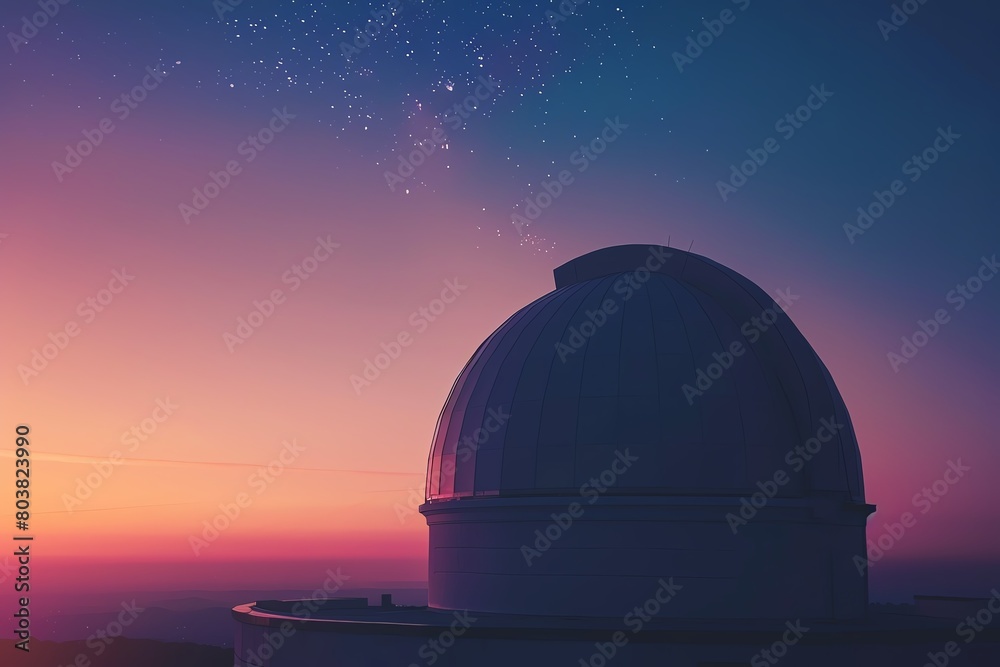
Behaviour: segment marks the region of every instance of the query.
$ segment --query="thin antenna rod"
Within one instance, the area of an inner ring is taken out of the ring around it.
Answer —
[[[681,275],[682,277],[683,275],[686,267],[686,263],[691,251],[691,249],[693,246],[693,238],[692,240],[686,255],[684,256],[684,260],[682,264]]]

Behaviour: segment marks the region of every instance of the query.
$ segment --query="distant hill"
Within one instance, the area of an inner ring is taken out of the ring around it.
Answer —
[[[144,609],[125,632],[128,637],[161,641],[186,642],[224,647],[232,647],[236,627],[229,607],[198,608],[189,600],[182,600],[176,605],[183,610],[174,610],[150,606]],[[37,635],[54,640],[68,640],[84,638],[92,635],[95,628],[104,628],[117,617],[119,610],[43,617],[38,620],[35,631]]]
[[[120,601],[134,599],[144,610],[126,630],[126,636],[133,638],[232,647],[237,624],[233,619],[231,610],[233,606],[262,599],[297,599],[310,597],[313,592],[298,590],[255,590],[251,591],[191,591],[163,592],[116,592],[86,599],[87,605],[49,605],[60,612],[31,609],[34,616],[33,630],[37,636],[52,641],[67,641],[83,639],[93,634],[96,628],[105,628],[121,612]],[[374,604],[379,604],[381,593],[392,593],[394,603],[421,606],[428,604],[426,587],[397,587],[344,589],[337,595],[367,597]],[[6,667],[6,663],[0,658],[0,666]]]
[[[187,667],[231,667],[233,663],[233,654],[231,649],[183,643],[170,643],[140,639],[123,638],[116,639],[98,658],[93,650],[87,647],[84,641],[60,642],[49,642],[31,639],[29,654],[14,649],[12,640],[0,640],[0,651],[5,656],[1,664],[29,667],[60,667],[72,665],[77,655],[82,653],[90,659],[91,664],[103,667],[176,667],[180,665]]]

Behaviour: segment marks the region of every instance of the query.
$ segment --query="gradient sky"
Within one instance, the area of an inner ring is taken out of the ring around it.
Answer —
[[[706,255],[744,274],[768,291],[789,288],[801,298],[788,313],[825,360],[847,401],[861,445],[874,539],[958,458],[972,470],[872,568],[873,596],[904,598],[912,592],[979,595],[995,585],[1000,556],[998,477],[1000,280],[991,281],[957,313],[946,295],[1000,250],[995,210],[998,150],[997,8],[976,2],[929,2],[885,40],[877,22],[891,19],[889,2],[585,2],[550,26],[545,14],[559,3],[245,1],[220,17],[210,0],[68,3],[25,44],[11,36],[39,6],[18,0],[2,8],[0,212],[0,277],[6,295],[2,355],[3,457],[10,461],[16,423],[32,426],[34,568],[43,591],[315,585],[326,567],[352,563],[360,581],[419,580],[425,568],[426,525],[419,515],[398,512],[421,493],[430,438],[451,384],[478,344],[513,312],[553,288],[552,268],[594,248],[625,243],[666,243]],[[952,317],[911,361],[894,372],[886,356],[940,307]],[[575,181],[521,234],[510,218],[564,168]],[[196,556],[188,539],[242,491],[253,499],[236,521]],[[388,188],[385,173],[441,126],[449,137],[401,187]],[[907,188],[877,222],[850,243],[843,227],[898,177]],[[781,148],[724,202],[716,184],[771,136]],[[241,171],[188,225],[178,209],[232,159]],[[349,380],[403,331],[414,341],[360,394]],[[224,336],[277,288],[285,299],[250,337],[230,351]],[[904,164],[949,127],[961,137],[914,183],[902,172]],[[680,72],[672,55],[728,8],[735,19]],[[600,134],[608,117],[628,126],[584,172],[575,171],[574,152]],[[806,101],[813,85],[834,94],[789,138],[774,123]],[[397,5],[398,11],[350,61],[340,49],[376,10]],[[69,174],[52,168],[106,117],[115,127]],[[18,370],[72,321],[80,330],[36,377]],[[295,116],[250,163],[239,145],[268,124],[276,108]],[[178,407],[132,452],[121,438],[167,398]],[[286,439],[304,449],[260,494],[253,474],[279,455]],[[66,498],[116,450],[125,460],[69,512]],[[168,73],[124,119],[115,100],[143,81],[148,66]],[[318,237],[340,246],[295,288],[287,273],[315,251]],[[441,294],[448,280],[466,286],[440,316],[422,325],[419,312]],[[483,76],[497,85],[456,128],[450,114],[478,85]],[[135,278],[97,314],[86,305],[123,269]],[[12,493],[5,489],[0,517],[13,524]]]

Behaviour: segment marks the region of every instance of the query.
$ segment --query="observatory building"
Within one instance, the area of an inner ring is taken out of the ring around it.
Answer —
[[[729,667],[781,663],[791,666],[917,664],[955,638],[956,611],[988,601],[936,598],[926,614],[890,617],[868,611],[865,520],[876,509],[865,501],[861,459],[850,416],[828,370],[785,312],[798,296],[780,291],[769,294],[740,274],[702,256],[662,246],[629,245],[600,249],[555,268],[555,289],[513,314],[473,353],[445,401],[430,448],[423,513],[430,531],[427,607],[369,606],[365,598],[328,600],[313,613],[295,613],[293,601],[262,601],[236,607],[235,666],[437,665],[478,667],[522,665]],[[984,630],[983,640],[962,652],[996,657],[997,635]]]

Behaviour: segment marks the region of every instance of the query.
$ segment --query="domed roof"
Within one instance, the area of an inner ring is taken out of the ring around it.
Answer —
[[[747,278],[705,257],[662,246],[627,245],[596,250],[555,269],[556,288],[511,316],[476,351],[455,382],[439,419],[429,459],[426,494],[429,501],[486,496],[578,495],[583,485],[596,483],[609,495],[739,496],[752,494],[783,470],[788,480],[776,486],[779,497],[829,496],[855,502],[864,502],[860,455],[846,406],[824,364],[775,300]],[[607,484],[615,457],[626,452],[637,461]]]

